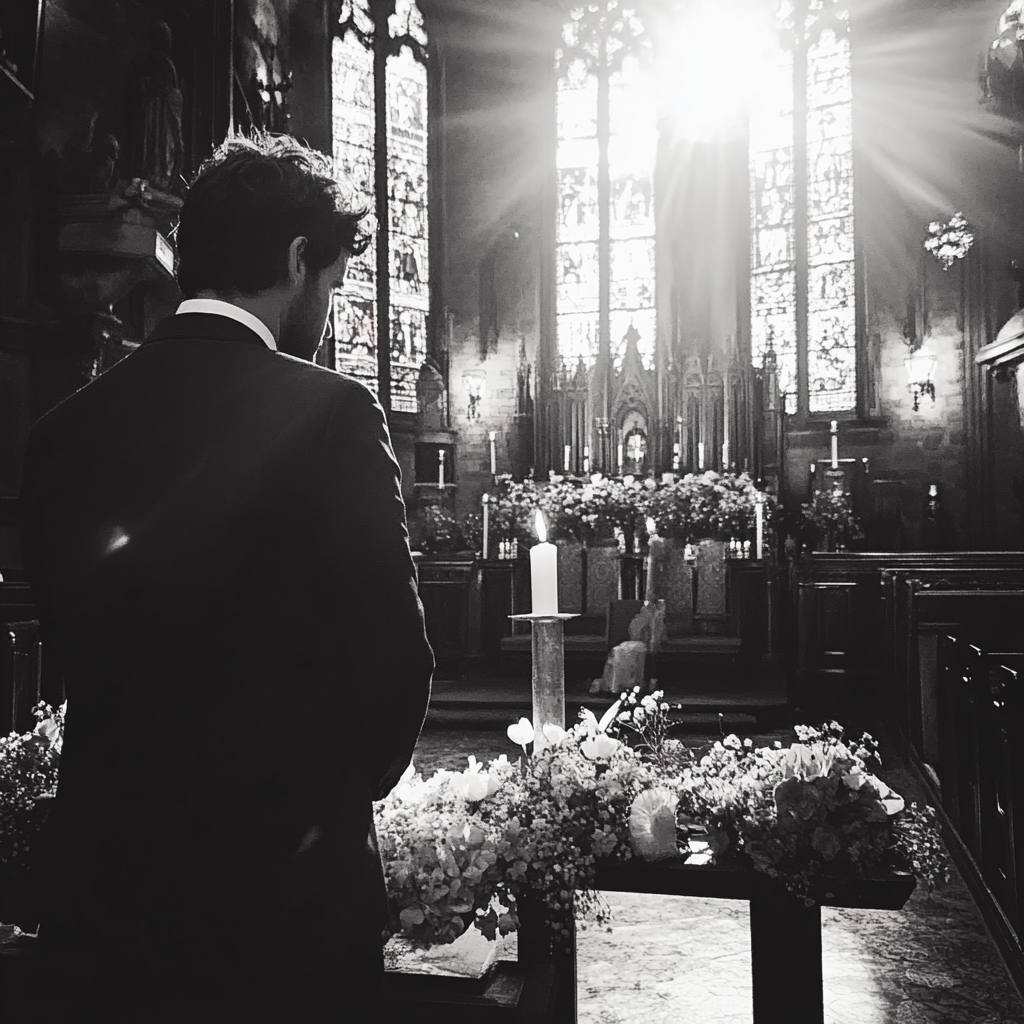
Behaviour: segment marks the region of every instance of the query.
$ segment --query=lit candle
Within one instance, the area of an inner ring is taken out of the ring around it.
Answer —
[[[495,445],[496,439],[496,431],[489,431],[490,453],[490,469],[492,476],[496,476],[496,449]]]
[[[759,495],[755,503],[756,542],[756,558],[761,560],[763,549],[763,501]]]
[[[624,450],[622,442],[619,442],[617,447],[618,467],[621,475],[624,468]]]
[[[439,449],[438,455],[439,461],[439,487],[443,488],[445,484],[445,459],[446,453],[443,449]]]
[[[729,468],[729,441],[724,441],[722,448],[722,455],[723,471],[727,471]]]
[[[564,470],[567,474],[570,470],[571,445],[564,445]]]
[[[542,513],[538,509],[535,521],[539,543],[533,546],[530,550],[532,610],[533,615],[556,615],[558,611],[557,568],[557,550],[554,544],[547,542],[546,535],[546,527]]]
[[[647,603],[652,603],[657,600],[657,592],[661,587],[660,577],[662,570],[665,547],[665,541],[657,535],[657,530],[655,520],[649,517],[647,521],[647,528],[649,536],[649,548],[647,568],[647,578],[645,599]]]
[[[831,420],[831,467],[833,470],[838,469],[838,422],[835,420]]]
[[[485,492],[482,497],[483,509],[483,528],[482,551],[482,557],[485,561],[488,557],[489,541],[489,496]]]
[[[589,474],[590,468],[589,450],[589,446],[584,446],[583,467],[583,474]]]
[[[702,472],[704,468],[704,452],[705,448],[703,440],[698,443],[698,467]]]

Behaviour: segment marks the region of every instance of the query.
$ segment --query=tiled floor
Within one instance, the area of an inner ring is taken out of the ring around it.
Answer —
[[[918,890],[901,912],[823,909],[823,965],[826,1024],[1024,1024],[1024,1006],[962,879],[955,873],[950,885],[932,897]],[[612,934],[591,928],[578,934],[578,1003],[580,1024],[748,1024],[752,1021],[748,911],[745,904],[722,901],[608,893],[614,913]],[[481,759],[519,752],[500,728],[424,731],[415,758],[416,768],[427,775],[439,767],[462,768],[471,752]],[[881,736],[884,779],[907,798],[921,799],[912,777]],[[514,941],[506,941],[498,955],[515,957]],[[785,734],[776,733],[752,737],[760,743]],[[707,736],[685,737],[696,744],[707,740]]]

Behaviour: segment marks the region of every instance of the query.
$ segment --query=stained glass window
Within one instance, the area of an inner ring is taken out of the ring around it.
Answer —
[[[797,47],[779,48],[750,109],[751,206],[752,224],[751,275],[752,349],[758,365],[770,346],[777,356],[781,388],[786,392],[789,412],[798,408],[798,346],[807,345],[807,409],[811,414],[852,410],[857,405],[852,147],[852,97],[849,42],[846,34],[847,12],[833,0],[809,0],[805,7],[804,36]],[[807,286],[807,312],[801,324],[796,302],[798,280]],[[795,235],[798,208],[805,212],[806,236],[798,247]],[[798,183],[798,160],[806,171],[805,184]],[[798,133],[795,117],[802,119]]]
[[[399,0],[388,24],[389,38],[397,41],[386,63],[386,105],[389,220],[389,322],[392,410],[416,413],[416,380],[427,353],[426,322],[429,300],[427,197],[427,70],[403,38],[426,44],[421,15],[413,0]],[[347,28],[333,40],[333,144],[336,167],[360,191],[368,208],[374,210],[374,140],[375,120],[372,46],[374,27],[368,0],[345,0],[339,23]],[[373,244],[363,255],[350,261],[345,287],[334,296],[330,326],[336,368],[356,377],[376,391],[378,381],[376,252]]]
[[[640,336],[638,347],[648,366],[652,364],[655,344],[653,174],[657,136],[651,76],[628,54],[614,63],[622,65],[604,73],[594,69],[598,62],[581,56],[566,62],[560,75],[557,102],[558,139],[556,157],[558,192],[556,272],[557,290],[557,345],[560,358],[571,368],[582,358],[591,367],[599,354],[600,285],[602,274],[599,243],[602,213],[608,217],[610,241],[609,265],[603,269],[610,282],[610,347],[613,360],[621,359],[626,331],[632,322]],[[598,73],[608,74],[609,98],[607,120],[610,192],[607,212],[599,207]],[[593,58],[594,40],[582,39],[578,11],[564,27],[563,44],[568,52],[583,50]],[[616,49],[614,39],[609,39],[608,52]]]

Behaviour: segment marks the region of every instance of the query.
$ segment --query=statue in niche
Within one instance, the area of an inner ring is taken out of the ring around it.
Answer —
[[[417,401],[423,429],[445,429],[445,390],[444,379],[436,362],[428,356],[420,368],[416,386]]]
[[[93,112],[82,137],[67,145],[62,151],[56,176],[61,191],[70,194],[103,194],[115,192],[121,179],[118,170],[120,146],[116,137],[108,133],[96,134],[98,114]]]
[[[170,191],[176,188],[182,163],[182,115],[183,101],[177,71],[171,56],[172,31],[164,21],[157,21],[151,30],[150,48],[130,82],[129,125],[131,142],[130,165],[132,175],[147,180],[158,189]]]

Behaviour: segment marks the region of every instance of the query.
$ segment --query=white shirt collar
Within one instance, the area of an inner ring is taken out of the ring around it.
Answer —
[[[257,334],[272,351],[277,351],[277,345],[273,334],[263,321],[250,312],[232,303],[218,299],[193,298],[184,300],[176,310],[176,314],[191,313],[203,313],[227,316],[246,326]]]

